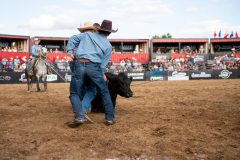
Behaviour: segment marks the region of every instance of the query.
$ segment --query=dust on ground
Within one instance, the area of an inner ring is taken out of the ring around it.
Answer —
[[[93,160],[98,159],[110,159],[119,160],[126,159],[181,160],[203,159],[216,160],[224,159],[229,160],[239,159],[240,155],[240,80],[201,80],[197,81],[156,81],[147,83],[139,82],[133,82],[132,87],[134,94],[132,98],[128,98],[117,97],[116,116],[117,123],[112,126],[104,126],[104,114],[88,114],[96,123],[86,123],[79,127],[74,129],[67,127],[66,123],[72,120],[73,116],[70,103],[68,98],[69,94],[69,83],[62,84],[48,83],[48,93],[41,92],[39,93],[35,92],[28,93],[26,84],[0,85],[0,159],[34,160],[51,159],[70,160],[89,159]]]

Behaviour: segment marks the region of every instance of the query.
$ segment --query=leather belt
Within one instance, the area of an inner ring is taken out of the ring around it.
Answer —
[[[80,62],[92,62],[90,60],[81,58],[78,58],[77,61]]]

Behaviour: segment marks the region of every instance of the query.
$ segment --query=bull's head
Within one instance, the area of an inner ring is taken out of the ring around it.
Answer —
[[[109,84],[108,82],[110,92],[113,93],[113,92],[120,95],[120,96],[128,98],[133,96],[133,93],[130,87],[130,85],[132,81],[132,77],[128,78],[128,76],[124,73],[122,72],[117,75],[115,75],[111,73],[106,73],[106,76],[109,82]]]

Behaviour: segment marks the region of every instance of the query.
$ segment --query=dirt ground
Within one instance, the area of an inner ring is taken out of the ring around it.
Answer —
[[[68,128],[66,123],[72,120],[73,116],[70,104],[68,97],[69,93],[69,83],[60,84],[48,83],[48,93],[40,92],[36,92],[28,93],[26,84],[0,85],[0,159],[6,160],[11,159],[22,160],[40,160],[44,159],[51,160],[71,160],[88,159],[93,160],[98,159],[119,160],[130,159],[143,160],[147,159],[160,160],[203,160],[207,159],[212,160],[237,160],[240,156],[240,80],[198,80],[194,81],[172,81],[136,82],[132,82],[133,97],[128,99],[120,97],[117,98],[116,115],[117,124],[110,126],[104,126],[104,114],[97,114],[89,113],[89,117],[96,122],[93,124],[88,122],[77,128]]]

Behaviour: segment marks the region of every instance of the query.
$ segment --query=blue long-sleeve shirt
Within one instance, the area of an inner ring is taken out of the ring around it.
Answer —
[[[108,64],[112,49],[112,45],[110,43],[107,38],[107,36],[94,32],[85,32],[77,35],[75,35],[71,37],[70,38],[67,45],[67,54],[76,56],[76,58],[82,58],[90,60],[92,62],[96,63],[100,63],[102,69],[105,69],[107,65]]]
[[[38,53],[38,52],[41,48],[41,45],[33,45],[31,49],[31,55],[34,57],[36,57]]]

